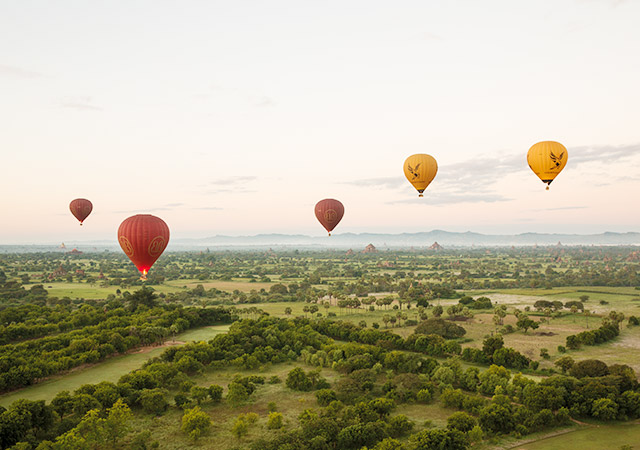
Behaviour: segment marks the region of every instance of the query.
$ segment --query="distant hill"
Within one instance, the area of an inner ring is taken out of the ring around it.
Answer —
[[[621,233],[607,232],[599,234],[584,235],[572,234],[562,234],[526,233],[514,235],[492,235],[470,232],[451,232],[440,230],[434,230],[427,232],[392,234],[354,233],[335,234],[330,237],[315,237],[303,235],[269,234],[263,234],[252,236],[215,236],[207,238],[184,240],[176,240],[175,243],[181,245],[208,246],[214,247],[221,246],[270,246],[343,248],[362,247],[371,244],[380,249],[391,248],[430,247],[434,242],[438,242],[442,247],[497,246],[509,246],[556,245],[560,244],[565,245],[640,245],[640,233],[634,232]]]
[[[584,235],[577,234],[535,233],[525,233],[513,235],[493,235],[470,232],[451,232],[440,230],[426,232],[393,234],[355,233],[334,234],[330,237],[326,236],[289,235],[285,234],[262,234],[250,236],[231,236],[219,235],[205,238],[191,239],[172,238],[168,248],[169,251],[216,249],[258,249],[279,248],[328,249],[332,248],[362,250],[369,244],[373,244],[378,250],[393,249],[423,248],[428,249],[436,242],[444,249],[456,247],[535,246],[565,245],[569,246],[584,245],[640,245],[640,233],[634,232],[619,233],[613,232]],[[62,253],[67,252],[58,245],[0,245],[0,253],[33,252],[45,252],[56,251]],[[118,243],[114,241],[68,242],[67,247],[89,252],[112,250],[119,250]]]

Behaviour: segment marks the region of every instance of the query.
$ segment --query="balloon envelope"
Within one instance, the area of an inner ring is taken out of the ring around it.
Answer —
[[[550,185],[557,175],[562,171],[566,164],[568,159],[568,153],[566,148],[560,143],[552,141],[544,141],[535,144],[529,150],[527,156],[527,160],[530,168],[545,184]]]
[[[415,154],[410,156],[405,160],[403,168],[406,177],[419,193],[419,197],[423,197],[423,193],[424,191],[436,176],[438,168],[436,160],[431,155],[425,154]]]
[[[92,204],[88,199],[79,198],[71,201],[69,207],[72,214],[80,221],[80,225],[82,225],[84,220],[87,218],[92,211]]]
[[[317,219],[328,232],[331,236],[331,231],[336,227],[341,220],[344,214],[344,206],[340,201],[333,199],[323,199],[317,203],[314,209]]]
[[[167,224],[161,219],[152,215],[139,214],[128,218],[121,223],[117,234],[119,243],[124,252],[130,259],[142,274],[142,279],[146,279],[146,275],[152,266],[168,245],[170,234]]]

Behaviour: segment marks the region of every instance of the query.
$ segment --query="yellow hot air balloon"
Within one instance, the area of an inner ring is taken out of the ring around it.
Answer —
[[[552,141],[544,141],[535,144],[528,150],[527,159],[530,169],[547,185],[546,189],[548,190],[551,183],[555,178],[564,168],[568,159],[568,153],[566,148],[560,143]]]
[[[406,177],[412,185],[416,188],[419,193],[419,197],[423,197],[423,193],[424,191],[432,181],[435,178],[438,168],[436,160],[431,156],[427,154],[415,154],[410,156],[405,160],[403,168]]]

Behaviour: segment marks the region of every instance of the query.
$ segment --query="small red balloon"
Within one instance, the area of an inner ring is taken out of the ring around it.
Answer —
[[[146,279],[146,275],[152,266],[168,245],[170,234],[167,224],[161,219],[152,215],[139,214],[128,218],[121,223],[117,234],[119,243],[122,249],[142,274],[142,280]]]
[[[72,214],[80,221],[80,225],[82,225],[84,220],[87,218],[92,211],[92,204],[89,200],[81,198],[72,200],[69,207]]]
[[[340,222],[344,214],[344,206],[340,201],[333,199],[325,199],[318,202],[315,207],[315,214],[318,220],[328,232],[330,237],[332,231]]]

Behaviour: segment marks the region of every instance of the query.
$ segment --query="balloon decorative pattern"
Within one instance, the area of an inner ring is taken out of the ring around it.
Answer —
[[[418,192],[420,197],[423,197],[423,193],[436,176],[438,169],[437,162],[431,155],[425,154],[415,154],[410,156],[405,160],[403,168],[405,176]]]
[[[324,199],[317,203],[314,209],[317,219],[328,232],[330,237],[332,231],[338,224],[341,220],[344,214],[344,206],[340,201],[333,199]]]
[[[152,215],[139,214],[128,218],[122,222],[118,230],[118,241],[122,249],[142,274],[142,279],[145,280],[149,270],[168,245],[170,234],[167,224],[161,219]]]
[[[548,190],[551,183],[566,165],[568,158],[568,151],[562,144],[552,141],[544,141],[535,144],[528,150],[527,159],[530,169],[547,185],[546,189]]]

